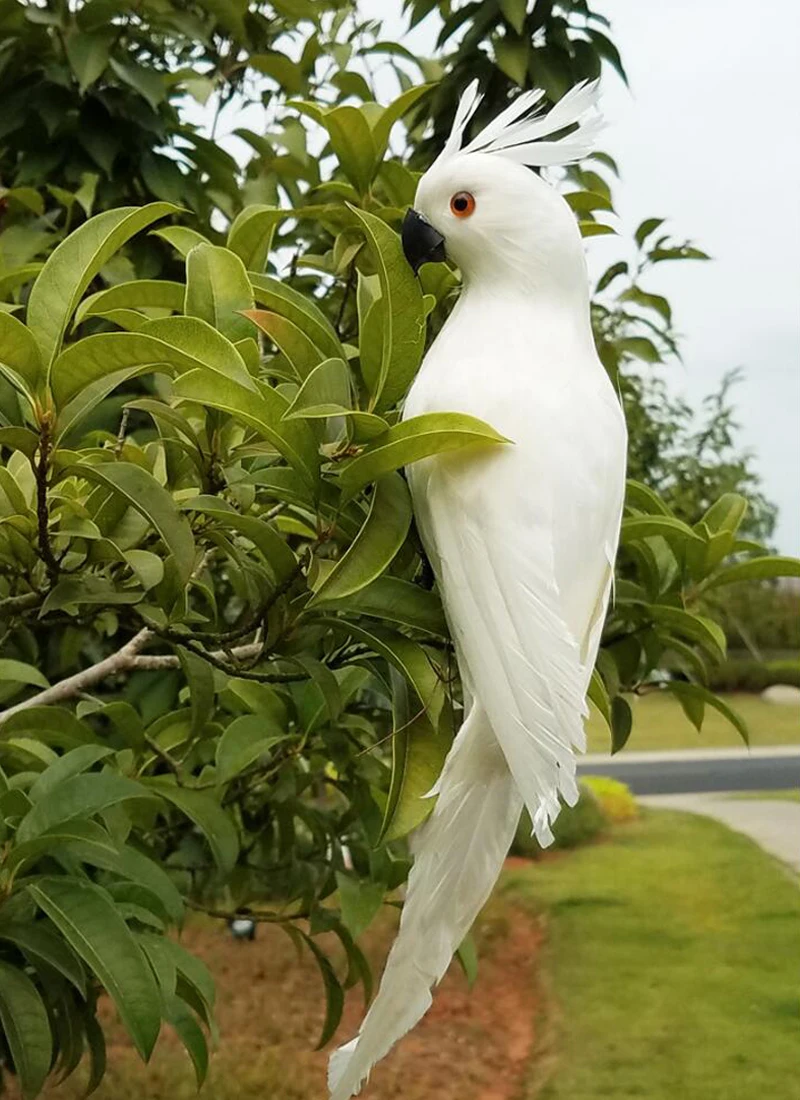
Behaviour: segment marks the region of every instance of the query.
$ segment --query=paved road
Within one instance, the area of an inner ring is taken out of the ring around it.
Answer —
[[[702,750],[681,752],[637,753],[622,753],[615,757],[597,754],[581,758],[578,769],[579,774],[609,775],[626,783],[639,795],[786,789],[800,786],[800,748],[778,747],[759,749]]]
[[[679,810],[706,815],[715,818],[732,829],[748,836],[755,841],[765,850],[796,870],[800,872],[800,803],[788,801],[734,798],[726,798],[713,794],[648,795],[640,799],[642,803],[654,808]]]

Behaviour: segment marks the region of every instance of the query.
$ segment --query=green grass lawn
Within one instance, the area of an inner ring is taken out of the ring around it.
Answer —
[[[709,819],[661,811],[647,813],[641,822],[617,828],[612,842],[586,847],[563,858],[509,872],[501,884],[501,897],[518,901],[542,915],[547,931],[544,991],[545,1015],[539,1025],[541,1054],[532,1063],[525,1100],[750,1100],[758,1096],[800,1100],[798,1065],[800,1010],[797,975],[800,964],[800,893],[787,872],[748,840]]]
[[[800,790],[794,789],[788,789],[784,790],[768,790],[758,791],[736,792],[726,794],[722,797],[729,798],[750,800],[785,801],[800,802]]]
[[[676,749],[736,747],[743,745],[738,733],[719,712],[709,707],[700,734],[692,725],[675,699],[667,694],[653,693],[632,699],[634,725],[626,750],[637,751]],[[725,702],[737,711],[750,727],[752,746],[800,744],[800,715],[795,707],[769,704],[756,695],[735,694],[725,696]],[[587,726],[589,752],[610,752],[610,736],[601,717],[594,712]]]

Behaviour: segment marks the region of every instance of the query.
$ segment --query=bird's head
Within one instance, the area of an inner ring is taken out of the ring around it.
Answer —
[[[532,113],[544,93],[532,92],[521,95],[462,150],[462,133],[481,99],[474,84],[462,96],[451,133],[439,158],[420,180],[413,209],[408,211],[401,232],[406,257],[416,272],[423,263],[450,258],[458,265],[467,284],[480,280],[503,282],[507,277],[528,288],[575,286],[585,270],[582,245],[574,215],[559,193],[528,167],[570,163],[590,152],[601,120],[595,110],[597,84],[578,85],[545,115]],[[540,140],[571,127],[572,131],[560,139]]]

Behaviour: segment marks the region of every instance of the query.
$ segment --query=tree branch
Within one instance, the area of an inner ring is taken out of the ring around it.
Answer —
[[[15,714],[35,706],[54,704],[73,697],[93,687],[104,679],[135,667],[134,662],[138,653],[153,636],[149,629],[144,628],[120,649],[103,660],[17,704],[0,713],[0,726]]]

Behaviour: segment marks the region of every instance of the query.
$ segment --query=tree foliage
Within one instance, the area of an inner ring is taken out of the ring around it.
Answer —
[[[164,1023],[175,1028],[203,1080],[214,993],[205,969],[165,935],[191,909],[276,923],[317,961],[328,1004],[321,1045],[338,1026],[343,988],[372,980],[357,938],[409,870],[405,835],[431,811],[430,790],[460,719],[460,692],[442,611],[414,530],[403,466],[446,449],[506,446],[490,425],[453,411],[399,423],[399,409],[426,347],[450,307],[458,276],[444,264],[426,266],[418,283],[403,260],[396,228],[416,186],[417,168],[388,152],[393,123],[407,117],[412,151],[424,159],[423,118],[440,128],[470,53],[495,34],[531,46],[522,83],[545,71],[524,4],[467,5],[464,35],[435,93],[415,81],[382,108],[350,60],[387,55],[406,84],[418,65],[345,6],[284,1],[273,16],[242,6],[234,28],[214,10],[145,6],[114,17],[107,61],[91,82],[72,71],[69,96],[113,101],[126,62],[142,65],[168,89],[153,109],[173,144],[187,134],[174,105],[175,70],[210,62],[223,98],[241,69],[263,71],[276,87],[273,132],[247,135],[254,157],[223,186],[208,160],[180,172],[189,183],[180,194],[158,191],[139,169],[115,158],[93,191],[99,211],[57,190],[84,186],[81,152],[65,138],[64,176],[13,176],[26,162],[24,134],[7,130],[1,163],[10,183],[2,234],[0,548],[0,880],[1,1062],[32,1098],[50,1072],[69,1074],[87,1050],[96,1085],[106,1057],[95,1005],[104,988],[144,1058]],[[666,683],[699,729],[706,705],[722,710],[745,736],[741,721],[705,687],[708,669],[725,654],[725,633],[705,612],[710,593],[735,580],[799,573],[800,563],[771,556],[738,535],[747,503],[733,492],[707,502],[692,520],[635,478],[629,485],[616,596],[590,692],[620,749],[631,731],[628,694],[649,685],[667,655],[681,663],[687,680]],[[629,286],[594,307],[598,345],[611,375],[625,378],[629,360],[669,351],[670,317],[656,301],[632,300]],[[80,8],[10,6],[5,14],[43,57],[67,35],[87,35],[92,3]],[[609,54],[601,33],[575,36],[559,22],[568,5],[536,4],[555,65],[565,51],[578,67]],[[572,174],[570,200],[587,235],[603,230],[595,214],[611,207],[607,159]],[[315,937],[333,931],[346,950],[347,973],[337,973]],[[511,90],[502,46],[488,75],[499,99]],[[205,19],[208,33],[195,44],[184,18]],[[36,232],[35,251],[14,255],[14,241]],[[659,241],[650,250],[686,255],[692,246]],[[72,107],[58,125],[76,123]]]

